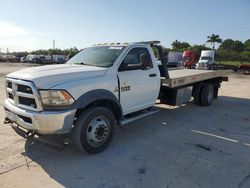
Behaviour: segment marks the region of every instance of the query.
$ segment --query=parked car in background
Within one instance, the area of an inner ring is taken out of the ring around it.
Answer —
[[[36,61],[34,60],[36,59],[40,56],[37,55],[34,55],[30,54],[26,56],[26,62],[30,62],[29,63]]]
[[[69,56],[65,55],[52,55],[52,60],[54,63],[61,64],[67,62],[69,60]]]
[[[54,64],[52,63],[59,64],[65,63],[69,60],[69,56],[65,55],[33,55],[29,54],[29,55],[26,56],[28,57],[22,57],[22,60],[19,61],[24,62],[35,63],[44,64]]]
[[[4,58],[6,62],[18,62],[18,58],[17,57],[13,55],[7,54],[8,55],[3,55],[3,59]]]
[[[23,57],[21,57],[20,60],[21,63],[26,62],[26,60],[27,60],[25,56]]]

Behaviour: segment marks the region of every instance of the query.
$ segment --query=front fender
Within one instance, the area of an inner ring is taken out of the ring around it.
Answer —
[[[82,109],[86,107],[92,103],[99,101],[104,101],[102,100],[109,101],[111,105],[115,107],[115,110],[117,114],[119,120],[122,116],[123,112],[122,113],[122,108],[119,101],[118,100],[113,93],[107,90],[103,89],[97,89],[95,90],[89,91],[86,93],[80,96],[74,103],[72,107],[74,109]]]

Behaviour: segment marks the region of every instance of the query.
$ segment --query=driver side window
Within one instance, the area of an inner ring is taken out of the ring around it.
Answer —
[[[141,58],[142,55],[146,55],[151,56],[146,48],[135,48],[131,50],[130,50],[124,59],[119,69],[120,70],[124,69],[125,68],[127,70],[138,70],[142,69]],[[153,68],[152,61],[150,63],[150,68]],[[130,67],[130,69],[127,68]]]
[[[133,49],[128,53],[123,61],[124,64],[126,65],[131,64],[135,65],[137,65],[135,64],[140,65],[140,59],[138,57],[138,48],[135,48]]]

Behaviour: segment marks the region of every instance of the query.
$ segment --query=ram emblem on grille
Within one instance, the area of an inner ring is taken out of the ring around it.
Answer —
[[[12,93],[13,97],[14,98],[16,94],[16,90],[14,86],[12,89]]]

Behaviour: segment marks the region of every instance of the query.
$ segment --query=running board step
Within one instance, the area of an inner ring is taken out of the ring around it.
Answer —
[[[130,123],[139,119],[143,118],[147,116],[152,115],[160,111],[156,109],[152,109],[145,112],[141,112],[140,114],[133,115],[135,116],[125,118],[122,120],[118,122],[118,125],[122,126]]]

